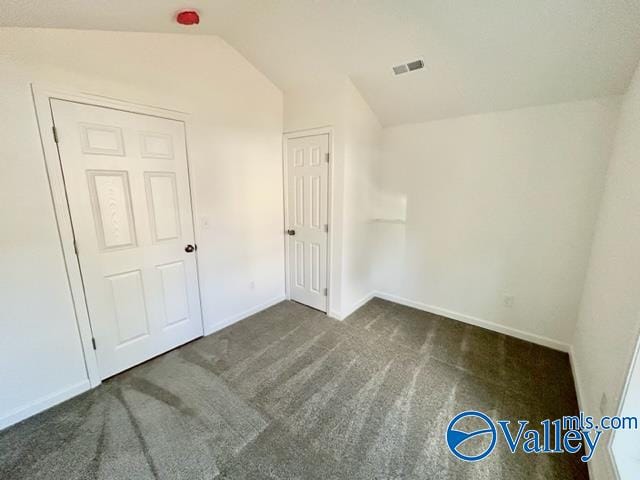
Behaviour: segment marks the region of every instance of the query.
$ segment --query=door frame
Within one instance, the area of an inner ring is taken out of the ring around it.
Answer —
[[[195,243],[199,243],[200,234],[196,210],[194,181],[196,177],[193,166],[189,159],[189,147],[188,126],[190,115],[185,112],[157,107],[93,94],[73,92],[61,88],[32,84],[31,88],[37,123],[58,233],[71,297],[88,379],[91,388],[98,386],[102,382],[98,367],[97,353],[93,348],[93,336],[79,261],[75,252],[74,237],[71,218],[62,170],[61,160],[53,134],[54,121],[50,101],[54,99],[113,109],[126,112],[145,115],[179,121],[184,124],[186,156],[190,199]],[[195,252],[199,305],[204,335],[204,321],[200,288],[200,273],[197,252]]]
[[[617,401],[616,409],[614,415],[617,416],[623,416],[624,414],[623,410],[627,394],[630,387],[631,380],[635,369],[640,367],[640,322],[636,326],[635,342],[624,378],[624,382]],[[620,480],[621,479],[613,449],[613,444],[615,437],[617,431],[613,430],[611,433],[606,444],[607,456],[610,466],[616,480]]]
[[[287,145],[289,140],[299,138],[321,135],[328,135],[328,151],[329,155],[328,170],[327,201],[327,216],[328,220],[327,251],[326,279],[327,285],[327,309],[325,313],[329,315],[331,308],[332,287],[331,283],[332,273],[331,267],[333,263],[333,237],[335,232],[334,223],[333,193],[334,173],[335,169],[333,168],[335,160],[334,151],[334,138],[333,127],[329,126],[315,128],[283,133],[283,194],[284,212],[283,233],[285,253],[285,260],[284,264],[285,272],[285,296],[287,300],[291,300],[290,282],[289,241],[286,231],[288,225],[289,209],[288,203],[289,198],[288,185],[288,150]]]

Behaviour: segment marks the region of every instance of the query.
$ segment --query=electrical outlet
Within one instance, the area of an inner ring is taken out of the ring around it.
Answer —
[[[512,308],[514,304],[514,296],[510,295],[504,295],[503,299],[503,303],[505,307],[510,308]]]
[[[606,394],[603,392],[601,397],[599,410],[600,409],[601,416],[605,416],[607,411],[608,411],[608,400]]]

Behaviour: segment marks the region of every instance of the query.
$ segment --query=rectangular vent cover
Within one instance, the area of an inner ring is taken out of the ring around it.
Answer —
[[[406,64],[401,64],[403,65],[394,66],[393,69],[395,75],[404,74],[402,73],[407,73],[409,70]]]
[[[424,68],[424,62],[421,58],[404,64],[397,65],[392,68],[395,75],[399,75],[414,71],[419,70]]]

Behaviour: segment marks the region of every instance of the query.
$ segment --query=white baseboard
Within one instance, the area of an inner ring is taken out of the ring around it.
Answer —
[[[613,432],[610,432],[607,441],[599,448],[602,450],[600,463],[605,471],[602,475],[596,475],[596,469],[594,466],[594,460],[587,463],[590,479],[595,480],[603,478],[619,480],[620,476],[613,456],[612,447],[612,436]],[[579,409],[587,414],[596,417],[600,415],[599,411],[596,412],[588,408],[584,386],[578,365],[577,359],[573,345],[571,345],[569,353],[572,372],[576,389],[576,393]]]
[[[34,415],[50,408],[60,403],[84,392],[91,388],[89,381],[88,379],[74,385],[41,398],[23,407],[16,409],[4,416],[0,418],[0,430],[6,428]]]
[[[565,352],[569,352],[570,348],[569,344],[546,337],[531,333],[478,318],[439,307],[407,299],[399,296],[378,291],[373,294],[373,296],[403,305],[432,313],[497,332],[534,343],[557,350]]]
[[[212,325],[205,325],[204,331],[204,335],[207,336],[235,323],[259,312],[285,300],[286,300],[285,295],[280,295],[265,302],[255,306],[238,314],[229,317]]]
[[[576,388],[576,395],[579,408],[582,411],[586,411],[585,397],[582,386],[583,385],[581,381],[579,371],[577,367],[575,351],[572,344],[569,349],[569,355],[571,368],[573,377]]]
[[[332,311],[328,312],[328,316],[337,320],[343,320],[360,308],[369,301],[376,296],[376,292],[371,291],[367,294],[361,299],[351,306],[346,312]]]
[[[576,392],[576,396],[579,410],[588,413],[586,408],[584,391],[583,390],[583,386],[577,365],[576,359],[575,350],[573,345],[570,345],[569,352],[570,364],[574,381]],[[592,466],[592,462],[588,462],[587,466],[589,473],[589,478],[594,479],[596,478],[594,474]]]

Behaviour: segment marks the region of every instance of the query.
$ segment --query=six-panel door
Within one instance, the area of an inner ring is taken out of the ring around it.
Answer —
[[[185,246],[194,244],[194,237],[183,122],[59,100],[50,100],[59,140],[58,144],[90,319],[97,346],[98,365],[103,379],[200,336],[203,332],[199,301],[195,253],[185,252]]]
[[[328,218],[328,166],[329,136],[325,134],[298,138],[287,139],[287,168],[288,210],[287,229],[293,234],[288,236],[289,268],[288,274],[291,299],[326,312],[327,308],[327,260]]]

